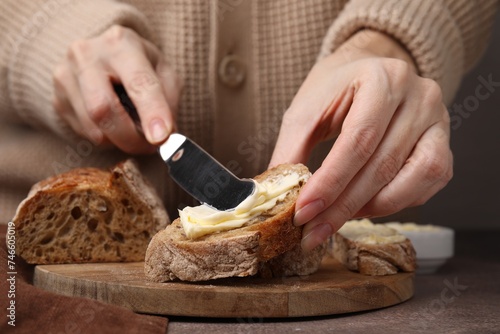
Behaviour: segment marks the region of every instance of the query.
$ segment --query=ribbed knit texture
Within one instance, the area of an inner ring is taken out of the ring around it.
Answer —
[[[417,65],[420,75],[436,80],[441,86],[445,102],[449,103],[457,90],[464,72],[474,65],[484,51],[491,32],[492,21],[498,2],[485,0],[474,1],[438,0],[423,0],[419,1],[409,0],[351,0],[340,17],[331,27],[328,32],[321,50],[320,58],[329,54],[356,32],[365,28],[377,30],[388,34],[400,42],[412,55]]]
[[[2,1],[2,17],[0,25],[1,42],[8,40],[8,47],[4,52],[10,53],[2,67],[7,66],[7,90],[0,92],[0,94],[8,94],[8,98],[1,98],[9,103],[2,112],[16,112],[27,122],[32,125],[41,125],[63,136],[68,135],[64,125],[54,114],[51,104],[53,91],[52,86],[52,74],[55,67],[61,60],[68,47],[74,40],[89,36],[97,35],[113,24],[118,24],[132,28],[144,37],[152,39],[147,27],[147,18],[133,7],[108,1],[48,1],[44,3],[28,1],[19,6],[19,1]]]
[[[495,0],[310,0],[252,0],[251,20],[252,64],[247,64],[247,74],[252,75],[256,109],[248,111],[256,114],[257,124],[253,133],[242,123],[241,130],[247,136],[265,136],[266,146],[258,152],[255,174],[265,168],[271,155],[283,114],[314,63],[334,50],[357,31],[366,28],[382,31],[396,38],[413,56],[421,75],[435,79],[442,87],[446,102],[451,100],[465,71],[475,63],[485,49],[496,5]],[[216,84],[217,65],[212,56],[217,46],[211,32],[220,19],[213,10],[227,4],[238,5],[238,1],[174,0],[119,1],[103,0],[70,1],[62,0],[34,1],[2,0],[0,7],[0,118],[19,121],[41,128],[46,128],[64,138],[75,137],[52,110],[52,72],[74,40],[97,35],[115,23],[132,28],[157,45],[185,83],[177,119],[179,130],[189,136],[209,151],[214,150],[213,136],[214,118],[212,87]],[[75,162],[67,163],[69,152],[87,144],[83,139],[66,142],[46,132],[29,129],[15,132],[13,126],[10,131],[0,131],[0,157],[8,154],[13,158],[0,160],[0,221],[5,222],[12,217],[15,207],[35,181],[58,172],[57,166],[73,167],[77,165],[108,166],[126,156],[118,152],[103,152],[93,146]],[[171,213],[181,204],[191,204],[189,197],[172,184],[158,158],[139,158],[140,166],[156,186]]]
[[[253,9],[253,44],[259,47],[254,48],[255,69],[256,73],[255,97],[259,112],[259,123],[257,127],[257,132],[262,131],[265,135],[270,133],[270,124],[278,131],[282,117],[301,84],[314,64],[318,55],[319,47],[325,37],[325,33],[340,12],[347,1],[315,1],[316,5],[303,1],[297,1],[279,0],[277,1],[257,1]],[[277,138],[272,139],[259,157],[259,166],[263,168],[267,165]]]

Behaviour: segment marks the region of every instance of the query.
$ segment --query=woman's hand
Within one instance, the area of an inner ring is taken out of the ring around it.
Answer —
[[[277,144],[270,165],[286,162],[305,162],[314,146],[321,141],[337,137],[336,141],[320,167],[303,188],[296,204],[295,225],[304,225],[302,245],[303,249],[310,250],[321,243],[351,218],[388,215],[410,206],[421,205],[442,188],[452,177],[452,155],[449,145],[450,130],[448,113],[442,101],[440,88],[435,81],[417,76],[411,60],[403,49],[389,37],[375,32],[363,32],[365,41],[360,48],[357,36],[334,53],[316,64],[309,74],[284,116]]]
[[[124,151],[132,154],[154,152],[154,145],[162,143],[174,129],[174,112],[178,104],[180,92],[180,84],[174,72],[166,63],[157,47],[130,29],[119,26],[114,26],[95,38],[77,41],[71,45],[63,62],[55,69],[54,76],[55,95],[53,101],[54,108],[76,133],[98,144],[112,144]],[[121,83],[136,106],[146,138],[138,133],[131,119],[126,113],[113,89],[113,83]]]

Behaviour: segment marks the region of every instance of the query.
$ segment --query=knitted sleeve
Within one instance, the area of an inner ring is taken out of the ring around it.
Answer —
[[[420,75],[436,80],[441,86],[445,102],[450,102],[459,87],[460,81],[465,72],[477,62],[486,48],[491,32],[492,25],[498,0],[351,0],[344,8],[338,18],[331,26],[323,42],[319,58],[324,57],[332,52],[351,36],[361,29],[373,29],[387,34],[400,42],[411,54],[417,66]]]
[[[52,73],[56,66],[62,59],[71,43],[78,39],[97,35],[114,24],[119,24],[133,29],[146,38],[151,37],[145,17],[133,7],[110,0],[69,1],[65,0],[38,1],[24,0],[2,0],[0,4],[0,92],[0,117],[30,124],[37,127],[47,128],[64,137],[72,137],[72,133],[62,120],[58,118],[51,105],[53,92]]]

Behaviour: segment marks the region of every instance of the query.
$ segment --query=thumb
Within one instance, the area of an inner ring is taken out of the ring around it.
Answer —
[[[269,165],[269,168],[276,166],[283,163],[305,163],[309,157],[313,145],[310,142],[310,137],[307,125],[298,117],[291,113],[290,109],[284,115],[276,145]]]

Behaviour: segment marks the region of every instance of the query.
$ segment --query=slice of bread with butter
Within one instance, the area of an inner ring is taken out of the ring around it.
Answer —
[[[413,246],[410,240],[402,234],[395,230],[383,224],[374,224],[368,219],[352,220],[345,223],[332,237],[333,244],[329,250],[330,254],[349,269],[367,275],[386,275],[395,274],[399,271],[412,272],[416,270],[416,254]]]
[[[222,212],[205,205],[186,208],[180,212],[180,217],[153,237],[146,252],[145,265],[145,275],[151,281],[162,282],[180,279],[186,281],[201,281],[229,277],[240,277],[254,275],[259,272],[264,276],[309,274],[317,270],[327,247],[323,245],[308,254],[301,253],[300,244],[303,228],[292,225],[295,203],[301,188],[311,175],[307,167],[301,164],[283,164],[269,170],[254,178],[256,182],[256,192],[234,209]]]

